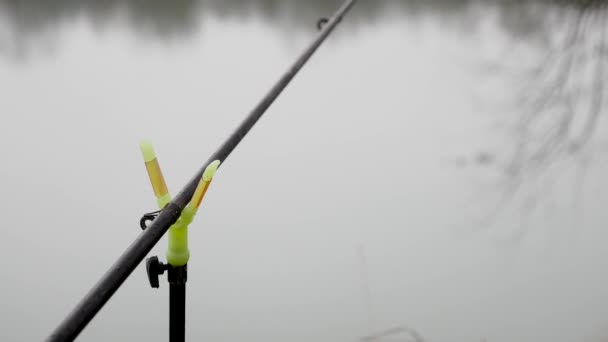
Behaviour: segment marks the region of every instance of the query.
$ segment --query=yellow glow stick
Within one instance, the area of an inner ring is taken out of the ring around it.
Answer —
[[[144,160],[149,177],[155,196],[156,196],[158,205],[160,209],[164,208],[171,200],[171,198],[155,153],[153,146],[149,140],[143,140],[140,144],[140,148],[142,152]]]
[[[199,207],[213,178],[220,164],[220,160],[215,160],[207,166],[191,200],[188,206],[192,206],[196,211]]]
[[[187,264],[190,254],[188,247],[188,227],[196,214],[204,196],[216,171],[220,164],[220,160],[216,160],[207,166],[188,205],[183,210],[180,217],[175,224],[171,226],[168,232],[169,240],[168,248],[166,254],[167,262],[173,266],[182,266]]]

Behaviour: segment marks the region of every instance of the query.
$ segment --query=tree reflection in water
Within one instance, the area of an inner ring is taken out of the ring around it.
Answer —
[[[487,166],[491,165],[499,167],[503,176],[499,178],[500,198],[484,221],[478,223],[480,227],[491,225],[510,205],[517,207],[522,216],[522,223],[511,236],[512,241],[519,241],[527,230],[528,218],[560,190],[556,185],[569,172],[575,172],[575,177],[572,202],[575,209],[581,206],[585,175],[589,164],[602,148],[601,138],[602,134],[601,117],[604,111],[606,68],[608,60],[607,34],[608,26],[608,4],[604,1],[587,1],[583,2],[570,2],[558,8],[553,18],[552,31],[544,31],[542,42],[533,47],[541,56],[533,67],[521,72],[521,66],[509,67],[502,66],[503,72],[498,75],[504,79],[515,70],[516,84],[508,84],[507,89],[514,91],[516,96],[510,112],[514,114],[508,121],[507,151],[495,155],[484,152],[478,155],[477,164]]]
[[[599,125],[604,103],[606,50],[606,1],[596,0],[581,1],[539,0],[535,1],[513,0],[476,1],[470,0],[375,0],[360,2],[343,25],[344,29],[380,23],[388,18],[406,23],[429,17],[456,28],[474,28],[484,17],[496,16],[502,29],[509,35],[547,53],[525,76],[523,82],[508,89],[523,95],[516,100],[515,119],[507,145],[516,147],[504,153],[480,153],[473,159],[476,164],[489,167],[498,165],[501,173],[501,198],[488,217],[493,221],[515,197],[525,213],[530,213],[538,203],[539,194],[548,193],[550,181],[547,175],[564,168],[567,162],[578,161],[581,187],[585,167],[595,146],[592,142],[601,134]],[[48,0],[0,0],[0,56],[22,61],[32,54],[59,46],[62,32],[70,22],[82,20],[101,32],[108,28],[122,27],[142,38],[160,41],[186,39],[197,32],[207,18],[247,19],[254,18],[277,28],[279,34],[290,35],[294,30],[312,32],[318,17],[332,12],[338,2],[321,0],[308,1],[286,0],[181,0],[175,1],[153,0]]]

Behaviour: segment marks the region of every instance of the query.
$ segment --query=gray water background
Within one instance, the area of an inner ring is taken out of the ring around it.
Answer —
[[[352,341],[396,327],[414,328],[426,341],[600,341],[608,339],[608,262],[604,124],[605,8],[580,6],[582,2],[521,1],[361,1],[221,168],[191,229],[186,336],[191,341]],[[177,192],[316,34],[315,22],[339,5],[332,1],[0,1],[0,166],[1,210],[0,341],[33,341],[45,338],[139,233],[138,218],[156,205],[137,145],[142,137],[153,140],[171,192]],[[78,338],[82,341],[167,341],[168,286],[150,290],[142,264]],[[150,254],[164,256],[165,238]],[[391,340],[412,341],[406,333]]]

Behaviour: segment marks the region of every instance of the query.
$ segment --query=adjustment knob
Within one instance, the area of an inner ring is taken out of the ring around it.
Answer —
[[[146,259],[146,268],[149,281],[152,288],[159,288],[159,276],[163,274],[166,269],[166,265],[159,261],[158,256],[154,256]]]

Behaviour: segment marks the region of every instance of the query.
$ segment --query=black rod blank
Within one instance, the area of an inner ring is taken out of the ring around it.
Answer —
[[[190,200],[205,169],[212,161],[219,160],[223,163],[240,142],[286,87],[353,6],[357,0],[346,0],[331,18],[321,26],[321,30],[317,37],[312,43],[289,68],[229,137],[210,158],[206,161],[202,167],[152,223],[143,231],[59,325],[46,340],[48,342],[73,341],[106,303],[112,296],[181,214],[181,212]]]

